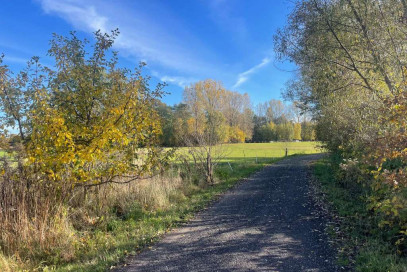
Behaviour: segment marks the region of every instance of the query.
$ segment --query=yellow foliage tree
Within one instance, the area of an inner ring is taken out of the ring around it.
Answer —
[[[192,157],[197,167],[202,171],[206,178],[207,184],[214,184],[214,169],[220,159],[223,155],[221,144],[227,141],[228,133],[224,115],[222,114],[223,102],[225,98],[226,91],[220,82],[210,79],[197,82],[184,89],[184,101],[187,105],[192,117],[187,121],[188,125],[188,135],[184,138],[185,145],[189,146],[189,153]]]
[[[39,65],[38,57],[32,60],[32,77],[27,71],[20,77],[2,83],[1,104],[8,119],[18,126],[28,160],[26,164],[40,174],[41,178],[56,181],[67,180],[73,184],[98,184],[110,182],[126,182],[151,174],[157,166],[164,162],[165,157],[159,155],[155,145],[161,132],[159,119],[152,105],[154,98],[161,96],[163,85],[159,85],[155,91],[149,91],[147,79],[142,76],[141,71],[142,65],[134,72],[117,67],[117,53],[109,51],[119,33],[116,29],[110,34],[95,33],[95,43],[90,54],[85,49],[87,42],[78,39],[74,33],[69,37],[55,35],[51,42],[50,56],[54,57],[56,67],[55,71]],[[28,101],[24,109],[18,105],[21,100]],[[108,58],[109,53],[112,57]]]
[[[301,123],[294,123],[294,135],[293,139],[296,140],[301,140]]]
[[[233,143],[243,143],[245,140],[246,136],[244,132],[238,127],[236,126],[232,126],[234,127],[228,127],[228,142]]]

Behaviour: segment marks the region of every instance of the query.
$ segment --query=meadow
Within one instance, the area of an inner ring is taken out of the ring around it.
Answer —
[[[254,162],[263,163],[267,162],[275,158],[285,157],[287,149],[287,155],[310,154],[325,152],[325,150],[320,142],[310,141],[306,142],[281,142],[259,143],[245,143],[225,144],[221,147],[223,148],[221,162],[226,163],[250,163]],[[176,152],[183,153],[187,153],[187,147],[182,147]]]
[[[265,161],[271,158],[276,158],[285,157],[286,148],[288,155],[301,154],[308,154],[319,153],[322,151],[320,142],[272,142],[270,143],[249,143],[227,144],[225,146],[226,152],[226,156],[223,161],[243,162],[256,160],[261,161]]]

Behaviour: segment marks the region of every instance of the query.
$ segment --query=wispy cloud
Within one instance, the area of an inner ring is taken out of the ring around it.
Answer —
[[[249,69],[244,72],[240,73],[236,82],[233,86],[233,88],[237,88],[248,80],[249,80],[250,76],[255,73],[260,69],[270,63],[271,59],[272,58],[266,57],[260,63]]]
[[[44,11],[49,14],[55,14],[61,17],[75,26],[75,27],[83,29],[92,31],[99,30],[106,32],[107,28],[106,26],[108,19],[97,12],[94,6],[84,6],[77,2],[73,1],[69,1],[41,0],[41,5]]]
[[[5,55],[4,58],[5,63],[10,62],[12,63],[27,64],[27,63],[29,60],[29,58],[16,57],[14,56]]]
[[[209,60],[211,52],[195,38],[193,34],[187,32],[181,23],[177,23],[176,19],[171,20],[173,24],[170,28],[168,25],[160,25],[156,19],[155,15],[141,13],[143,9],[131,8],[127,9],[123,6],[118,5],[114,2],[97,0],[82,1],[76,0],[36,0],[40,2],[42,8],[46,13],[57,15],[78,29],[89,32],[98,30],[107,31],[112,29],[119,28],[121,33],[114,46],[120,50],[123,55],[138,62],[140,59],[144,59],[149,64],[157,64],[165,69],[169,68],[183,74],[204,74],[217,69],[217,65]]]
[[[119,27],[121,33],[115,43],[115,48],[120,50],[121,55],[134,62],[144,61],[157,72],[152,75],[165,82],[179,86],[183,88],[192,82],[205,78],[216,78],[221,80],[228,79],[229,83],[235,79],[236,71],[234,71],[237,63],[228,63],[222,61],[222,57],[213,52],[213,48],[202,40],[193,29],[189,29],[182,20],[165,8],[165,5],[154,5],[150,7],[144,3],[142,7],[136,2],[130,6],[126,5],[119,5],[112,1],[104,0],[37,0],[46,14],[58,16],[79,30],[87,32],[92,32],[97,30],[108,31]],[[226,0],[212,0],[207,3],[210,10],[212,19],[216,21],[219,28],[231,33],[233,37],[240,39],[245,37],[248,30],[243,17],[238,16]],[[237,88],[249,80],[250,76],[269,63],[271,58],[266,57],[260,63],[248,70],[239,74],[233,88]],[[171,26],[168,25],[162,22],[171,22]],[[161,19],[157,20],[158,15]]]
[[[193,82],[197,81],[197,79],[195,78],[189,77],[177,76],[163,75],[156,71],[152,71],[152,75],[158,78],[162,81],[168,83],[174,84],[182,88],[184,88]]]
[[[159,79],[164,82],[171,83],[175,84],[182,88],[184,88],[192,82],[195,80],[188,79],[184,77],[172,76],[164,76]]]

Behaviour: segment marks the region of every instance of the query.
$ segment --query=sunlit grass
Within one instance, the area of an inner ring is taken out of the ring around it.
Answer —
[[[320,143],[316,142],[274,142],[270,143],[252,143],[230,144],[225,145],[227,155],[224,160],[240,161],[251,160],[257,158],[259,159],[264,158],[277,158],[285,156],[286,148],[289,155],[300,154],[312,154],[321,152]]]
[[[272,142],[270,143],[249,143],[227,144],[223,145],[222,157],[221,161],[233,163],[234,162],[242,163],[257,162],[266,162],[271,159],[284,157],[286,154],[286,149],[288,155],[303,154],[312,154],[324,152],[325,150],[321,148],[321,142]],[[186,154],[188,148],[184,147],[178,150],[177,152]]]

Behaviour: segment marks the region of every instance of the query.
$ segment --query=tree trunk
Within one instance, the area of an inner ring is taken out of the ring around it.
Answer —
[[[209,151],[207,155],[206,174],[206,179],[208,184],[212,186],[214,184],[213,171],[212,158],[210,153]]]

